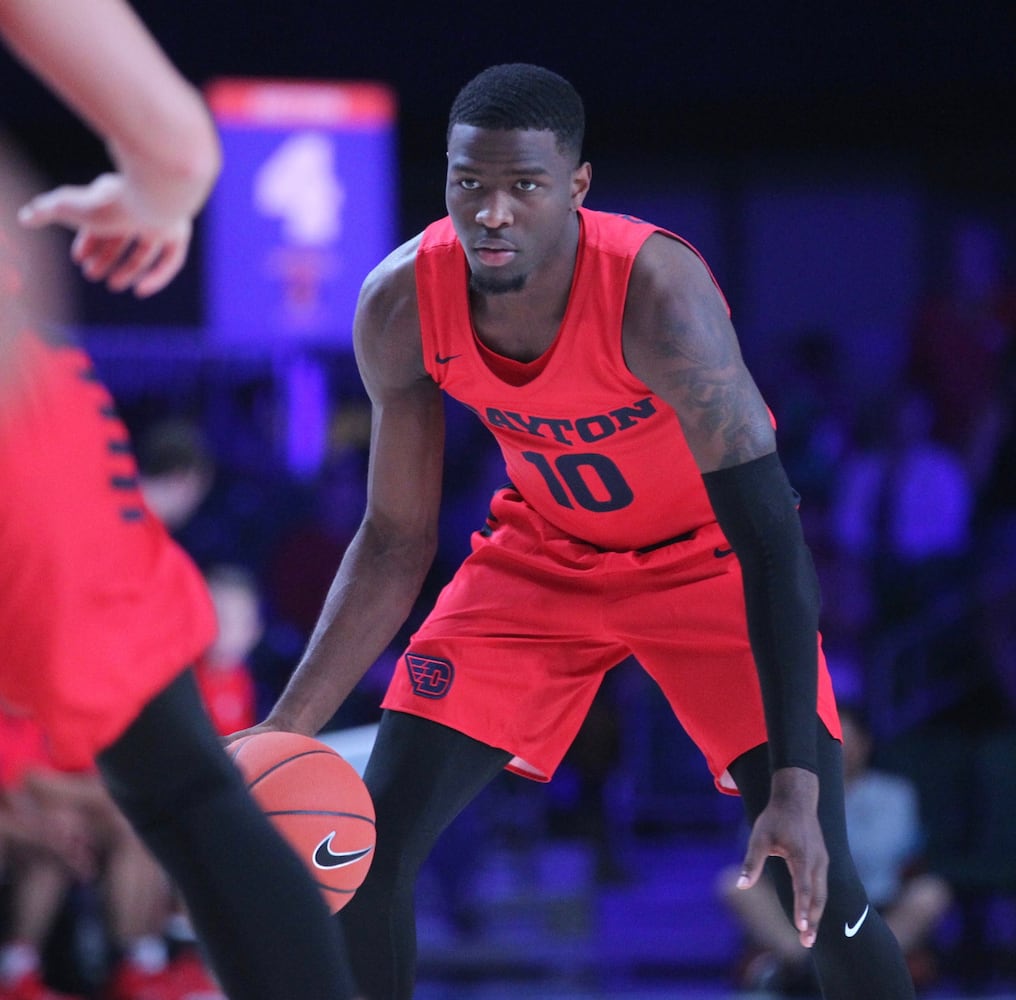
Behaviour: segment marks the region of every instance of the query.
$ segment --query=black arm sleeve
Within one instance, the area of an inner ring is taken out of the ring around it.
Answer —
[[[749,462],[702,475],[718,523],[738,557],[742,568],[749,637],[758,672],[763,699],[772,768],[799,767],[816,771],[818,617],[820,601],[817,577],[796,509],[799,497],[790,484],[776,452]]]

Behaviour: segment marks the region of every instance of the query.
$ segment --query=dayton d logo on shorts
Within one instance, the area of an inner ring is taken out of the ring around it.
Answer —
[[[454,669],[451,663],[446,660],[408,652],[404,657],[413,691],[419,696],[434,699],[441,699],[448,693],[454,677]]]

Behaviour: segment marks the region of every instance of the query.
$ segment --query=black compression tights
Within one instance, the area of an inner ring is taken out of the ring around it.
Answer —
[[[405,714],[385,712],[365,778],[376,803],[378,836],[376,854],[366,881],[342,913],[355,975],[366,1000],[407,1000],[412,996],[416,955],[414,891],[418,870],[439,836],[465,805],[504,768],[511,756],[437,724]],[[872,908],[855,937],[844,936],[844,923],[854,923],[868,903],[848,852],[843,807],[840,744],[826,734],[819,749],[820,778],[824,791],[820,798],[820,816],[830,856],[829,897],[814,954],[827,1000],[912,1000],[914,994],[903,960],[888,928]],[[756,817],[768,800],[769,772],[765,746],[740,757],[730,769],[742,792],[749,818]],[[785,905],[790,884],[783,861],[771,864]]]
[[[375,804],[378,842],[367,879],[341,913],[354,972],[361,992],[369,1000],[408,1000],[413,992],[416,958],[414,894],[417,872],[442,832],[483,787],[502,771],[512,755],[474,740],[444,726],[406,714],[385,711],[364,777]]]
[[[914,990],[902,956],[891,931],[869,903],[849,852],[844,812],[841,744],[830,736],[820,722],[818,748],[820,788],[819,816],[829,857],[828,898],[812,954],[825,1000],[911,1000]],[[730,772],[739,789],[749,821],[753,822],[767,803],[770,783],[767,747],[761,746],[743,755],[731,765]],[[770,858],[766,867],[774,881],[785,911],[792,913],[792,887],[788,870],[782,859]],[[866,917],[854,936],[848,937],[844,928],[855,925],[868,907]]]
[[[286,846],[246,792],[203,710],[189,672],[176,680],[145,708],[123,736],[98,758],[99,769],[116,802],[179,888],[219,981],[231,1000],[344,1000],[352,995],[341,938],[304,866]]]

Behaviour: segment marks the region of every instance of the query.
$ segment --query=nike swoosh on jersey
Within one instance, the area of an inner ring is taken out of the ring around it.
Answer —
[[[847,938],[852,938],[857,934],[864,922],[868,914],[870,906],[866,905],[865,909],[855,924],[851,925],[847,923],[844,924],[844,933]]]
[[[461,354],[457,354],[448,356],[442,356],[438,353],[435,353],[435,360],[437,364],[442,365],[446,364],[452,360],[461,356]]]
[[[346,852],[336,853],[331,850],[331,842],[335,835],[336,831],[332,831],[318,845],[313,856],[313,862],[316,867],[322,869],[334,869],[347,866],[354,863],[369,854],[373,848],[367,848]]]
[[[724,558],[734,553],[733,548],[727,548],[718,547],[714,548],[714,558]]]

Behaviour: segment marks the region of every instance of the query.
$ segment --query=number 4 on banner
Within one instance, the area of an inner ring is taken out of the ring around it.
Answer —
[[[214,80],[205,91],[222,139],[225,167],[208,204],[204,250],[209,337],[247,351],[277,351],[280,344],[324,344],[350,350],[352,321],[362,279],[396,244],[395,93],[388,85],[363,81],[228,79]]]
[[[334,141],[328,136],[316,131],[297,132],[285,139],[258,168],[253,180],[253,203],[259,215],[280,219],[284,241],[292,245],[321,247],[336,243],[342,234],[342,212],[346,197],[345,187],[336,170]]]

